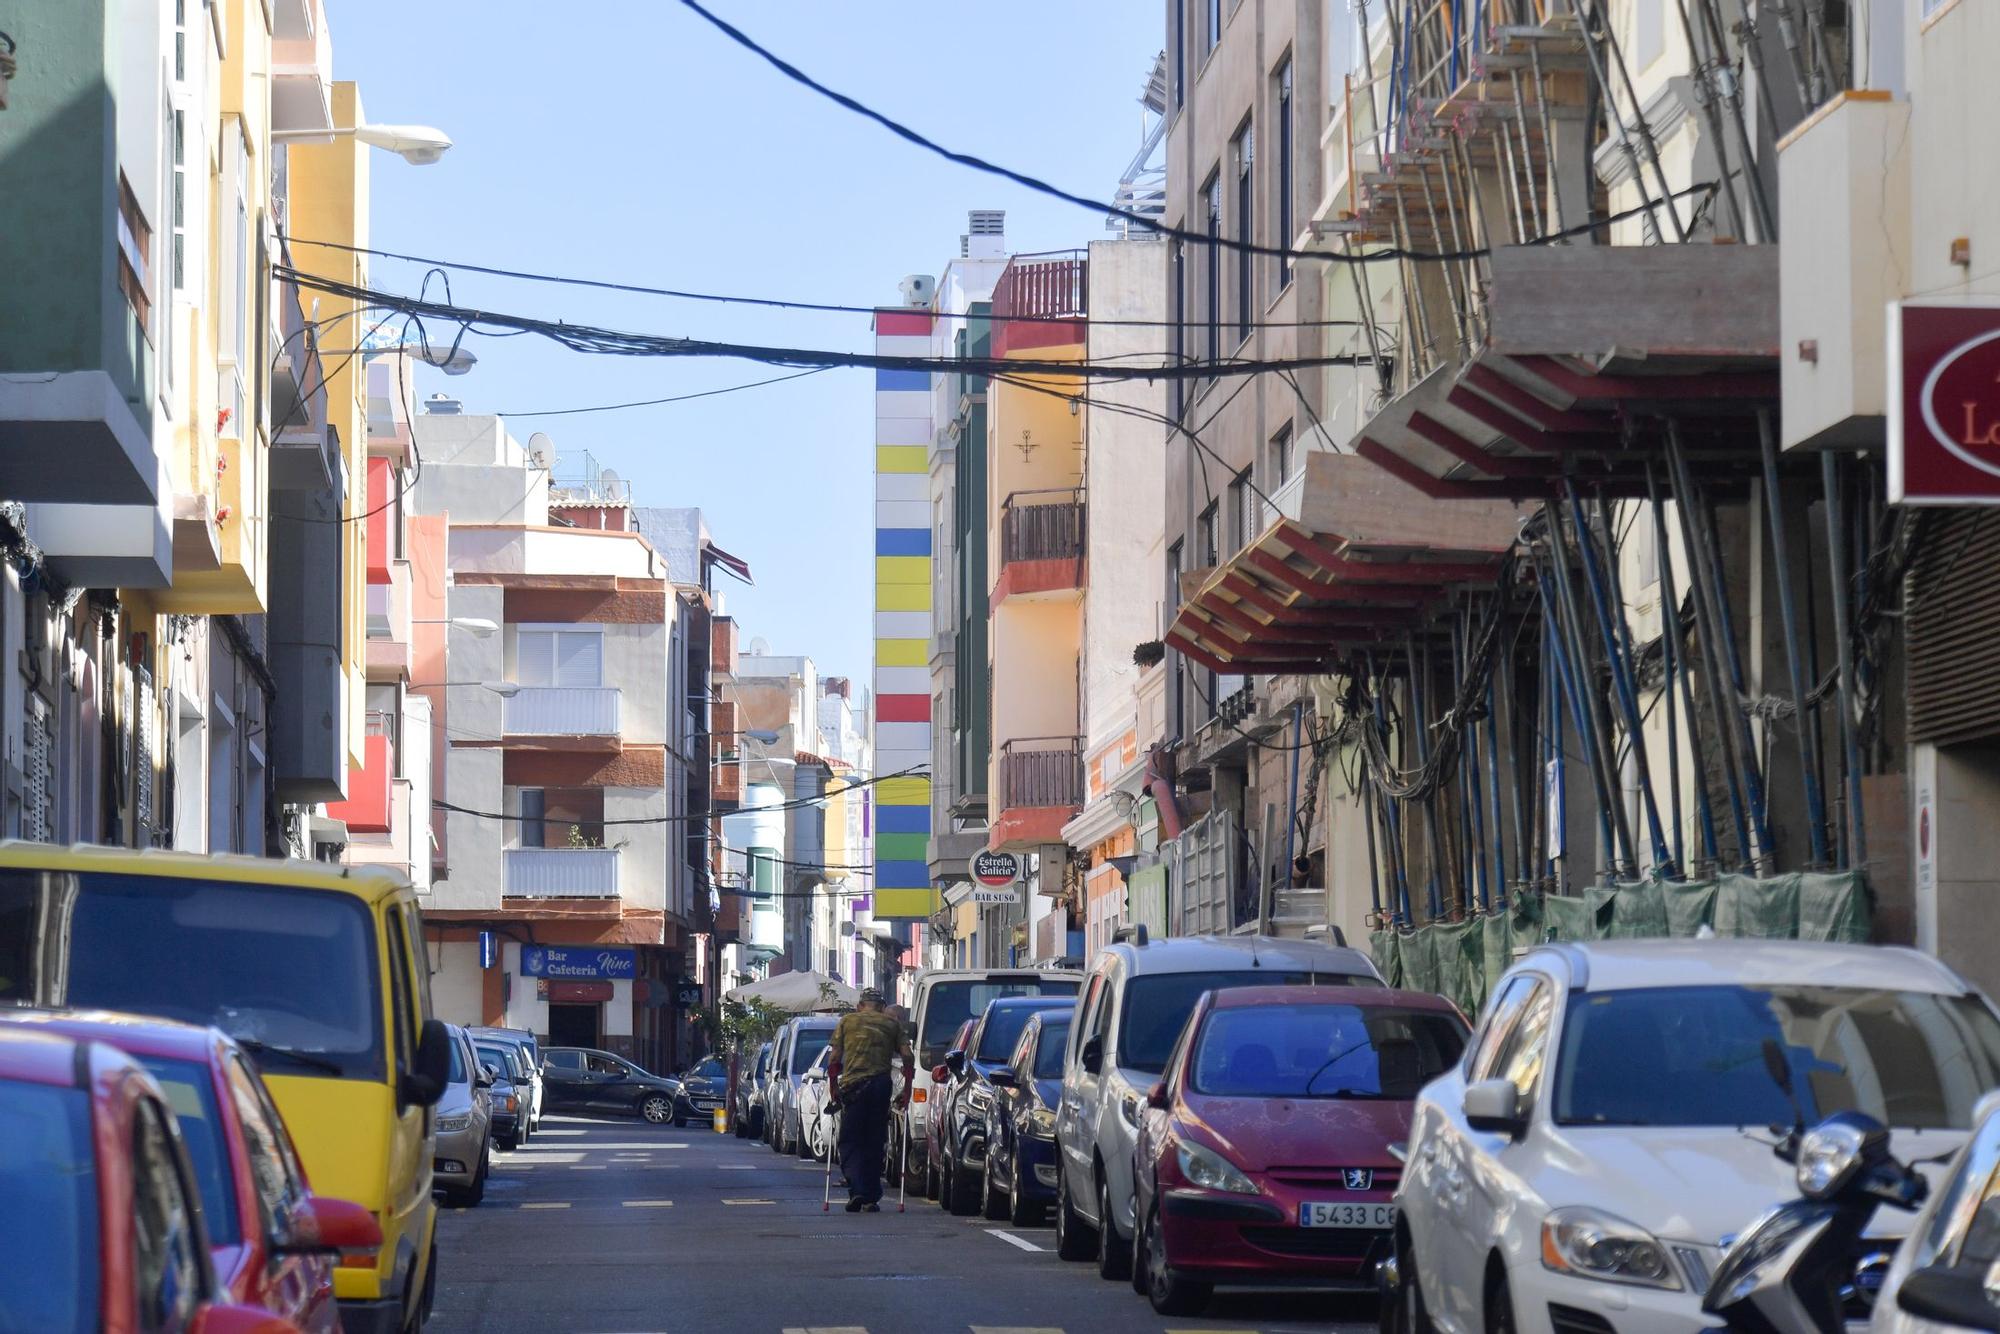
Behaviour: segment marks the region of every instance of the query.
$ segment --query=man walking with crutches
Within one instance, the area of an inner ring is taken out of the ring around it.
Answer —
[[[892,1090],[892,1065],[897,1056],[903,1056],[905,1071],[912,1069],[912,1058],[901,1025],[886,1013],[882,992],[869,987],[861,992],[857,1009],[841,1018],[831,1038],[829,1060],[829,1094],[839,1108],[838,1155],[850,1194],[846,1212],[879,1212]]]

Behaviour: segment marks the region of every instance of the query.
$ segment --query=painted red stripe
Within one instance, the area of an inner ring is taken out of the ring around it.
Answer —
[[[932,701],[930,696],[914,694],[886,694],[877,697],[877,719],[882,722],[927,722],[931,720]]]
[[[878,336],[925,335],[932,333],[934,314],[928,311],[889,310],[878,310],[875,315],[875,332]]]

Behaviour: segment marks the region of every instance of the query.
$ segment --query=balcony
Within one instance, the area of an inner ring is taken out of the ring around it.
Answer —
[[[330,37],[321,0],[282,0],[273,12],[274,28],[271,55],[271,129],[278,133],[330,133],[335,127],[332,98],[333,78]]]
[[[993,330],[992,345],[994,356],[1083,344],[1088,290],[1086,252],[1072,251],[1014,257],[995,286],[992,307]]]
[[[524,686],[513,696],[504,700],[503,729],[508,736],[537,737],[616,737],[619,731],[620,692],[617,688]]]
[[[388,561],[387,583],[370,582],[366,587],[366,672],[368,680],[378,682],[408,680],[412,667],[411,564],[408,560]]]
[[[368,451],[371,456],[387,458],[397,467],[409,466],[412,435],[407,403],[415,397],[414,371],[398,357],[384,357],[367,363],[365,375]]]
[[[1086,585],[1086,500],[1082,488],[1057,488],[1013,492],[1002,503],[1000,521],[1000,572],[990,597],[993,609],[1008,598],[1081,590]]]
[[[1002,744],[998,758],[999,808],[991,828],[990,845],[995,848],[1020,847],[1062,842],[1061,830],[1082,808],[1085,788],[1081,736],[1019,738]]]
[[[524,898],[614,898],[619,895],[618,850],[614,848],[512,848],[503,850],[504,896]]]

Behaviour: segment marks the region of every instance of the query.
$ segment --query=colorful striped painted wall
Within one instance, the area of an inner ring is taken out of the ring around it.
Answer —
[[[876,373],[875,494],[874,763],[878,776],[914,770],[927,775],[931,759],[931,690],[929,660],[932,602],[928,459],[933,433],[929,372],[879,369]],[[874,915],[878,919],[929,919],[935,902],[928,866],[928,843],[931,833],[930,780],[914,774],[882,781],[877,787],[874,850]],[[924,310],[884,309],[875,315],[876,351],[884,355],[931,355],[934,314]]]

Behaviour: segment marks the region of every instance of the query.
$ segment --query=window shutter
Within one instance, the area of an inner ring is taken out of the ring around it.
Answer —
[[[517,676],[522,684],[533,686],[556,685],[555,654],[556,632],[523,630],[519,633],[517,647]]]
[[[564,687],[598,687],[602,679],[602,637],[598,632],[564,632],[555,636],[554,684]]]

